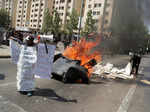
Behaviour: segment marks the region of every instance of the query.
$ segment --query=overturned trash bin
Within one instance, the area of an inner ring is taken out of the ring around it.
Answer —
[[[52,69],[52,78],[59,81],[66,83],[75,83],[79,80],[81,80],[81,82],[87,84],[89,83],[89,79],[87,73],[88,75],[88,70],[84,67],[80,65],[82,63],[78,60],[72,60],[65,57],[60,54],[56,55],[55,55],[54,59],[54,63]]]

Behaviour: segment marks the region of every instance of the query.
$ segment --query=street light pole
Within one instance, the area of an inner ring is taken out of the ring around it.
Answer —
[[[79,40],[80,37],[81,25],[82,20],[83,8],[84,4],[84,0],[82,0],[81,5],[80,14],[79,23],[78,36],[78,42],[80,39]]]

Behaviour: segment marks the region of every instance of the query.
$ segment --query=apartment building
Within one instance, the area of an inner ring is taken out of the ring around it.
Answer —
[[[86,0],[85,3],[85,7],[83,21],[83,25],[82,25],[83,27],[86,21],[87,15],[87,14],[91,9],[92,11],[93,19],[95,19],[98,30],[99,30],[101,25],[103,13],[104,12],[104,8],[105,0]]]
[[[53,0],[53,10],[57,10],[58,14],[59,13],[62,23],[62,24],[66,24],[67,20],[69,19],[68,16],[72,11],[74,8],[76,10],[79,15],[81,3],[81,0]]]
[[[52,0],[32,0],[30,12],[30,28],[35,29],[42,29],[42,27],[44,16],[45,9],[53,10],[52,9],[52,2],[53,4]]]
[[[13,0],[4,0],[4,7],[9,13],[10,17],[12,17],[13,13]]]
[[[30,5],[29,5],[31,1],[32,0],[18,0],[17,3],[17,9],[16,14],[17,12],[16,17],[16,27],[27,27],[29,24],[29,20],[28,16],[30,12],[29,8],[30,10]]]
[[[4,2],[5,4],[4,0],[0,0],[0,9],[4,8]]]
[[[104,34],[109,34],[111,29],[110,29],[112,22],[112,16],[114,9],[114,0],[105,0],[104,11],[102,19],[101,30]]]
[[[16,27],[27,27],[33,29],[38,30],[42,29],[43,20],[44,16],[44,13],[45,9],[52,9],[52,0],[18,0],[17,5],[17,9],[16,13],[17,11],[16,20]]]

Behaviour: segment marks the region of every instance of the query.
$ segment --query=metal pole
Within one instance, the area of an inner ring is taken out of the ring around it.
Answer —
[[[80,37],[81,25],[82,20],[83,8],[84,4],[84,0],[82,0],[81,5],[80,14],[79,23],[78,36],[78,42],[80,39],[79,40]]]

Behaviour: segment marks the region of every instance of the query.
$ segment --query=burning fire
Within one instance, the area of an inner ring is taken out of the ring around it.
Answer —
[[[64,52],[63,54],[64,56],[74,60],[80,60],[81,62],[81,66],[83,66],[88,69],[88,76],[90,79],[92,71],[92,66],[91,66],[85,63],[88,63],[90,60],[95,59],[96,61],[100,61],[101,60],[101,56],[100,52],[96,51],[93,51],[92,53],[92,48],[93,48],[99,44],[100,42],[100,38],[97,38],[95,42],[89,42],[85,40],[87,39],[83,38],[78,42],[76,41],[73,42],[71,47],[67,47]]]

